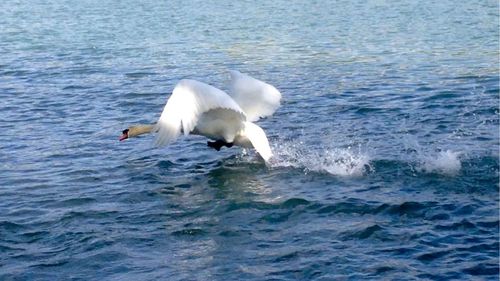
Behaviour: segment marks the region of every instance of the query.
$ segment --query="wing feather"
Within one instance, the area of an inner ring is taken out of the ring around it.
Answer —
[[[199,118],[202,114],[211,110],[222,108],[234,111],[240,114],[242,121],[246,120],[245,114],[238,104],[225,92],[207,84],[194,80],[185,79],[180,81],[176,86],[167,102],[155,128],[157,135],[155,143],[159,146],[167,144],[174,141],[181,133],[181,127],[183,132],[186,136],[195,128]]]
[[[265,161],[268,162],[273,155],[267,138],[265,133],[262,128],[255,124],[250,122],[244,122],[245,127],[244,128],[246,137],[249,139],[252,145]]]
[[[273,86],[264,82],[237,71],[230,71],[231,80],[230,85],[230,95],[238,104],[245,113],[248,121],[253,122],[263,117],[272,115],[280,105],[281,93]]]

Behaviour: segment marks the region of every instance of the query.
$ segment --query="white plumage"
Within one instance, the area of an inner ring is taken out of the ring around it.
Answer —
[[[262,81],[236,71],[230,71],[231,78],[230,87],[230,95],[247,115],[247,121],[254,122],[263,117],[270,116],[276,111],[280,104],[281,94],[275,87]]]
[[[210,85],[194,80],[181,80],[175,87],[154,129],[157,133],[156,145],[164,145],[172,142],[183,132],[185,136],[191,133],[205,136],[211,139],[225,142],[248,148],[254,147],[264,160],[268,161],[272,155],[268,140],[263,130],[253,122],[263,117],[272,115],[280,105],[281,93],[273,86],[237,71],[231,71],[230,95]]]

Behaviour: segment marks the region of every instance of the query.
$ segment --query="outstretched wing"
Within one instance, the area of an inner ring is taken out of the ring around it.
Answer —
[[[185,135],[189,134],[196,126],[200,115],[211,110],[220,109],[226,109],[234,111],[241,115],[243,121],[246,119],[245,114],[235,101],[231,97],[221,90],[207,84],[198,81],[185,79],[180,81],[176,86],[167,102],[161,115],[155,127],[155,131],[157,131],[156,144],[158,146],[167,144],[175,140],[181,133],[181,128]]]
[[[255,149],[267,163],[272,156],[273,156],[268,140],[265,133],[262,128],[255,124],[250,122],[244,122],[245,127],[244,128],[246,137],[249,139]]]
[[[273,86],[264,82],[237,71],[230,71],[231,78],[230,87],[230,95],[238,104],[245,113],[248,121],[252,122],[256,121],[260,118],[272,115],[280,105],[281,93]]]

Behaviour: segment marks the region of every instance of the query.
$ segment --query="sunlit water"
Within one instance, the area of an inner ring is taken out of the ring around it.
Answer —
[[[499,274],[499,56],[498,1],[234,1],[1,1],[0,8],[0,280],[413,280],[421,279],[498,280]],[[197,137],[182,138],[168,147],[154,149],[152,135],[118,143],[119,133],[130,124],[155,122],[176,82],[183,78],[197,79],[225,89],[228,69],[236,69],[271,83],[283,92],[283,104],[273,117],[258,122],[267,131],[275,156],[267,167],[253,152],[232,148],[217,152],[207,148],[205,139]]]

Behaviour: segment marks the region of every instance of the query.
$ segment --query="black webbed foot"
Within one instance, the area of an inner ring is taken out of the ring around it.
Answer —
[[[216,141],[210,142],[212,141],[207,141],[207,146],[213,148],[218,151],[220,151],[220,150],[223,145],[224,144],[220,141]]]
[[[228,147],[229,148],[233,146],[233,143],[228,143],[221,140],[217,140],[217,141],[210,142],[212,141],[207,141],[207,146],[213,148],[218,151],[220,151],[221,147],[224,146]]]

